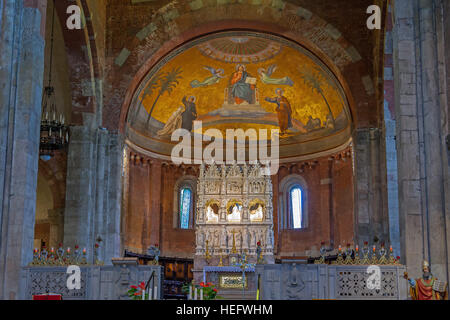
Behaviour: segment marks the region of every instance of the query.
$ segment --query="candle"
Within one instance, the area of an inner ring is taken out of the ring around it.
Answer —
[[[70,253],[70,247],[67,248],[67,253]]]
[[[373,249],[374,254],[376,251],[376,246],[374,244]]]
[[[342,249],[341,245],[339,245],[338,250],[340,253],[342,250]]]
[[[155,284],[154,291],[154,300],[157,300],[158,298],[158,289],[156,285]]]
[[[188,299],[191,300],[192,300],[192,285],[190,285],[189,288],[189,294]]]
[[[149,293],[148,300],[152,300],[152,292],[153,292],[152,288],[149,288]]]
[[[54,248],[52,246],[51,251],[52,255],[54,252]]]
[[[390,251],[392,254],[393,251],[392,244],[390,247]]]
[[[203,291],[204,290],[200,289],[200,300],[203,300]]]
[[[198,293],[198,289],[196,288],[194,291],[194,300],[197,300],[198,296],[197,298]]]
[[[83,254],[86,254],[86,248],[83,248],[83,252],[82,250]]]
[[[142,300],[145,300],[145,289],[146,288],[142,289]]]
[[[359,249],[358,245],[356,245],[355,250],[358,254],[359,251]]]

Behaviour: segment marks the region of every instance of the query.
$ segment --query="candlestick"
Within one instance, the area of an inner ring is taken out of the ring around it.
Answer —
[[[155,284],[154,291],[154,300],[157,300],[158,298],[158,289],[156,285]]]

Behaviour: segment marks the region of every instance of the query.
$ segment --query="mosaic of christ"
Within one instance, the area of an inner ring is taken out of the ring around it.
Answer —
[[[286,40],[264,35],[245,32],[228,32],[214,35],[205,39],[199,39],[183,46],[170,54],[154,67],[141,85],[128,115],[128,123],[142,133],[157,140],[170,140],[172,132],[179,128],[193,130],[193,120],[202,120],[203,131],[213,127],[222,131],[231,128],[277,129],[281,139],[299,140],[307,138],[312,139],[329,135],[348,126],[350,117],[345,98],[340,87],[335,78],[321,62],[303,48]]]

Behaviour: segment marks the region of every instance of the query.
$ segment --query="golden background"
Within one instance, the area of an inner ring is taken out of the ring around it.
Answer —
[[[284,96],[290,101],[292,109],[292,116],[304,124],[308,123],[308,116],[321,119],[323,124],[326,120],[328,109],[322,96],[303,81],[301,77],[301,71],[314,70],[320,68],[314,61],[304,54],[288,46],[282,46],[281,52],[272,59],[257,63],[246,64],[246,69],[249,75],[258,79],[256,85],[259,91],[259,98],[261,107],[268,112],[275,113],[276,105],[263,100],[267,97],[275,97],[275,89],[279,87],[285,90]],[[183,97],[193,95],[197,98],[196,103],[197,112],[199,116],[222,107],[224,100],[225,90],[229,85],[230,77],[235,70],[236,64],[227,63],[207,57],[200,52],[197,47],[193,47],[176,56],[162,67],[159,72],[165,73],[179,67],[183,71],[180,75],[182,78],[170,94],[166,92],[161,96],[152,113],[152,117],[159,121],[165,123],[176,109],[181,106]],[[335,119],[343,110],[343,99],[335,86],[333,78],[325,79],[321,76],[320,83],[323,92],[331,108]],[[267,68],[272,64],[276,64],[277,68],[271,76],[273,78],[282,78],[287,76],[293,80],[294,86],[265,84],[261,81],[257,72],[258,68]],[[195,79],[201,82],[212,74],[203,67],[208,66],[217,69],[221,68],[225,70],[219,83],[206,87],[192,88],[189,83]],[[155,88],[151,95],[146,95],[142,103],[148,113],[158,95],[159,88]],[[226,127],[233,128],[233,124],[223,124],[221,130]],[[257,124],[252,127],[267,128],[265,125]],[[139,94],[139,99],[142,100],[143,93]],[[322,74],[326,75],[326,71],[322,70]]]

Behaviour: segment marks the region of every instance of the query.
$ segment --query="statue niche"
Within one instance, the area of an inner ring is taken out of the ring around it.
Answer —
[[[240,222],[241,220],[242,211],[243,205],[242,207],[242,202],[234,200],[231,201],[227,203],[227,221],[232,222]]]
[[[218,223],[219,219],[219,201],[215,200],[211,200],[207,202],[206,207],[206,222],[209,223]]]
[[[264,201],[259,199],[254,199],[256,200],[251,201],[249,207],[250,217],[250,221],[253,222],[260,222],[264,220],[265,205]]]

